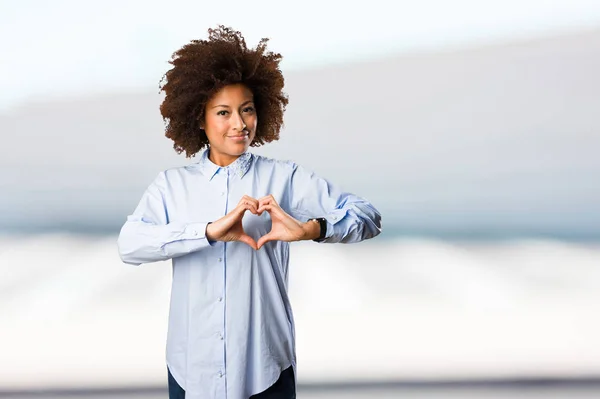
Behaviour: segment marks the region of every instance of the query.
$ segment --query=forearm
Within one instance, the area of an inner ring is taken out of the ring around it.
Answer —
[[[163,225],[157,225],[138,220],[128,220],[121,229],[118,240],[119,255],[123,262],[134,265],[165,260],[197,251],[210,245],[205,235],[207,223],[171,223]]]
[[[321,217],[327,219],[325,238],[318,242],[331,243],[349,243],[362,241],[377,236],[381,231],[381,216],[375,207],[366,200],[351,193],[342,191],[336,186],[299,166],[294,164],[290,183],[291,189],[289,209],[297,220],[303,220],[315,217]]]
[[[303,232],[304,230],[304,236],[300,239],[303,240],[313,240],[319,237],[320,235],[320,226],[319,222],[313,219],[310,220],[302,224]]]
[[[327,221],[327,231],[325,238],[322,242],[327,243],[354,243],[375,237],[381,233],[382,228],[381,219],[381,215],[378,210],[369,203],[365,201],[360,201],[355,203],[347,204],[341,209],[342,216],[337,209],[333,214],[324,216]]]

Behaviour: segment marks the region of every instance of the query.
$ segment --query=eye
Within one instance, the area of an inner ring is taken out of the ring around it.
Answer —
[[[250,106],[243,108],[243,112],[249,113],[253,113],[254,111],[254,107]]]
[[[217,115],[223,116],[227,114],[229,112],[225,110],[221,110],[217,112]]]

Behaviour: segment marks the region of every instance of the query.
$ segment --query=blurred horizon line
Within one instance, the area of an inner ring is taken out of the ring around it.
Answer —
[[[555,228],[551,229],[529,228],[504,228],[496,226],[487,226],[456,228],[439,228],[417,227],[413,225],[403,225],[399,223],[390,223],[389,225],[384,222],[382,232],[377,238],[381,240],[408,239],[421,239],[453,241],[471,241],[475,242],[529,240],[554,240],[581,243],[600,243],[600,229],[589,228],[571,229],[565,229]],[[122,226],[80,225],[71,224],[58,227],[34,225],[28,226],[0,226],[0,236],[25,236],[72,235],[91,237],[118,235]]]
[[[534,376],[520,377],[451,379],[393,379],[376,381],[362,380],[339,380],[327,382],[297,382],[297,391],[326,392],[358,391],[376,389],[399,390],[426,390],[479,389],[483,388],[499,390],[519,388],[536,389],[560,389],[600,388],[600,375],[594,376],[566,376],[554,377]],[[10,396],[19,397],[32,396],[36,397],[73,396],[95,397],[101,395],[124,395],[161,394],[167,392],[166,381],[165,377],[165,385],[96,387],[81,388],[48,388],[26,389],[0,389],[0,397]]]

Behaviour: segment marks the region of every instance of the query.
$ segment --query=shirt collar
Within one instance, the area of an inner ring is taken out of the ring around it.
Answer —
[[[233,162],[229,166],[222,167],[213,163],[208,157],[210,149],[206,149],[202,154],[198,164],[203,174],[210,180],[211,180],[218,171],[222,169],[230,174],[234,174],[243,177],[250,168],[253,157],[250,152],[246,152],[241,155]]]

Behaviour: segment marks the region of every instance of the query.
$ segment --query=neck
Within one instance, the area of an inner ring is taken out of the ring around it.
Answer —
[[[216,153],[209,148],[209,152],[208,157],[210,161],[217,165],[221,167],[225,167],[229,165],[239,158],[239,154],[238,156],[234,156],[221,154]]]

